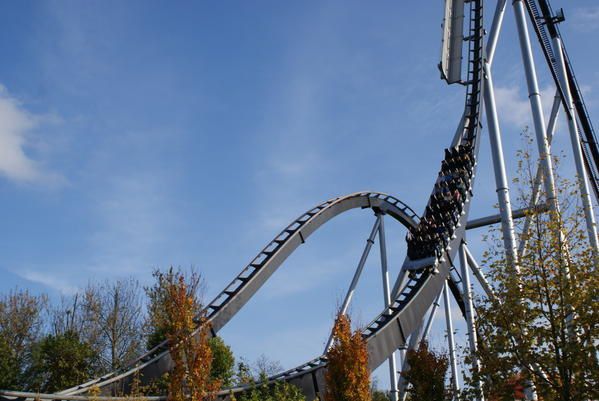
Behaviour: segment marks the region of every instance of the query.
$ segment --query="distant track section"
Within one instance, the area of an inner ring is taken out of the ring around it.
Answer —
[[[532,24],[554,81],[564,104],[563,108],[569,118],[578,119],[579,135],[586,167],[596,200],[599,201],[599,147],[595,131],[574,72],[573,67],[568,54],[549,0],[526,0],[525,4]],[[577,116],[571,116],[565,101],[564,91],[559,79],[557,61],[550,38],[561,38],[566,67],[567,77]]]

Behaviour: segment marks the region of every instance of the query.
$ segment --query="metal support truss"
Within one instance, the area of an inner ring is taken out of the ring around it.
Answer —
[[[502,222],[502,216],[498,214],[475,219],[467,222],[466,229],[469,230],[478,228]],[[548,207],[545,205],[540,205],[535,208],[532,207],[514,210],[512,212],[512,219],[517,219],[530,216],[531,212],[544,212],[548,210]]]
[[[491,286],[484,275],[484,274],[473,256],[465,243],[462,245],[466,258],[467,262],[488,297],[493,299],[495,296],[494,292]]]
[[[503,149],[494,93],[494,89],[490,66],[486,61],[485,63],[484,98],[485,110],[488,122],[488,126],[496,185],[496,189],[501,217],[503,240],[506,253],[506,258],[509,266],[513,268],[517,269],[517,261],[515,236],[508,182],[507,178],[503,153]]]
[[[553,138],[561,104],[561,98],[558,90],[557,89],[554,98],[551,113],[547,128],[547,142],[551,148]],[[533,188],[529,204],[529,209],[534,210],[539,200],[540,190],[543,177],[543,172],[539,165],[533,184]],[[530,229],[530,225],[532,221],[532,214],[527,214],[522,231],[523,234],[518,247],[518,257],[520,258],[524,256],[527,242],[527,235]]]
[[[445,315],[447,339],[448,343],[451,372],[452,376],[451,378],[452,388],[454,392],[455,398],[457,398],[460,392],[459,375],[457,364],[457,359],[453,327],[451,312],[451,309],[449,293],[449,286],[447,280],[444,285],[443,292]]]
[[[407,349],[402,362],[402,369],[399,376],[398,381],[398,397],[400,401],[406,401],[408,382],[401,373],[409,370],[410,366],[407,357],[407,351],[414,350],[418,347],[420,343],[424,338],[424,331],[423,322],[420,322],[417,328],[410,337]]]
[[[375,239],[381,223],[382,215],[377,215],[377,217],[367,241],[359,262],[351,282],[339,312],[341,314],[346,314],[350,305],[354,293],[364,267]],[[331,333],[328,340],[325,348],[325,352],[331,347],[333,339],[333,333]]]
[[[582,151],[576,119],[576,114],[568,81],[561,39],[557,36],[553,38],[554,52],[556,54],[559,68],[559,76],[563,93],[565,97],[565,106],[568,110],[567,117],[574,158],[577,172],[580,195],[582,198],[589,240],[594,253],[595,265],[599,265],[598,261],[599,257],[599,245],[597,235],[596,225],[592,202],[591,202],[586,170],[584,164]]]
[[[525,8],[522,0],[515,0],[512,2],[518,32],[519,40],[528,89],[529,98],[535,131],[541,167],[543,172],[543,180],[545,187],[545,194],[550,210],[558,211],[558,201],[556,196],[552,162],[546,131],[546,127],[543,112],[540,92],[537,79],[533,54],[526,21]]]
[[[378,232],[382,274],[383,292],[385,308],[389,308],[391,304],[391,298],[389,282],[389,276],[387,258],[386,241],[384,219],[384,215],[380,214],[377,214],[377,220],[379,221]],[[397,382],[396,375],[397,369],[395,353],[392,353],[388,360],[391,389],[391,401],[398,401],[398,396]]]
[[[463,289],[466,319],[468,335],[469,348],[472,359],[472,367],[474,371],[480,371],[480,362],[477,356],[477,335],[475,322],[473,301],[471,284],[470,281],[470,275],[466,258],[466,252],[464,246],[464,242],[461,243],[459,251]],[[484,401],[484,396],[482,392],[482,383],[478,380],[475,385],[478,394],[476,396],[477,401]]]
[[[486,52],[486,62],[489,66],[492,65],[493,60],[495,51],[505,12],[506,0],[498,0],[491,27],[487,41]]]

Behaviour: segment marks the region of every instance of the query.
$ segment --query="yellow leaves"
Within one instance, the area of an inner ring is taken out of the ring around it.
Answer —
[[[368,356],[366,344],[359,329],[352,333],[350,318],[340,313],[336,319],[333,331],[333,343],[327,354],[328,363],[325,375],[326,385],[325,401],[371,401],[370,384],[370,372],[368,368]]]
[[[174,366],[169,376],[168,393],[168,401],[200,401],[212,396],[220,387],[220,382],[211,379],[210,375],[212,363],[212,352],[208,342],[208,324],[204,315],[200,315],[198,327],[194,321],[198,310],[202,310],[196,297],[189,289],[184,276],[181,272],[171,272],[169,279],[162,283],[166,291],[166,296],[163,302],[164,313],[156,315],[162,316],[164,320],[157,323],[165,329],[166,337],[169,343],[169,351]]]

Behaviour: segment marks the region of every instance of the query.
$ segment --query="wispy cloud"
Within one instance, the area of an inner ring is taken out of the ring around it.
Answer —
[[[77,287],[69,284],[68,280],[58,277],[54,271],[52,274],[45,273],[39,271],[29,270],[28,270],[14,272],[19,276],[26,280],[31,282],[40,284],[55,290],[65,295],[69,295],[73,294],[77,292]]]
[[[33,132],[43,124],[53,120],[45,116],[36,115],[27,111],[19,101],[9,94],[6,88],[0,84],[0,174],[13,181],[24,183],[40,183],[54,185],[64,183],[64,178],[58,174],[45,169],[39,161],[33,159],[28,153],[35,145]]]
[[[525,93],[516,85],[508,86],[495,86],[495,95],[500,123],[506,123],[521,129],[525,126],[530,126],[532,123],[532,117],[530,103]],[[554,90],[548,87],[541,90],[541,95],[546,122],[547,121],[553,100]]]
[[[576,29],[580,31],[587,32],[595,31],[599,30],[599,6],[593,6],[589,7],[583,7],[575,9],[572,15],[573,24],[572,25]]]
[[[157,263],[157,252],[171,234],[168,226],[178,222],[164,190],[167,186],[164,176],[158,173],[150,174],[136,173],[110,178],[105,185],[106,192],[100,194],[94,207],[97,223],[96,230],[89,239],[92,250],[92,269],[101,275],[111,271],[117,271],[121,274],[135,273]]]

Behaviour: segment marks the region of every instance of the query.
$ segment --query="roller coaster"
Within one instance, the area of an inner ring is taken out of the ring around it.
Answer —
[[[423,214],[419,215],[396,197],[378,192],[358,192],[328,200],[307,211],[282,230],[207,306],[205,311],[211,335],[216,335],[246,304],[280,266],[319,228],[337,216],[355,208],[374,212],[375,222],[341,309],[346,312],[372,246],[379,239],[385,307],[362,332],[367,344],[371,371],[388,362],[393,401],[405,399],[406,384],[398,373],[406,368],[405,351],[416,347],[429,333],[440,298],[444,298],[452,386],[456,391],[460,389],[449,297],[454,298],[466,322],[469,350],[476,351],[477,338],[471,279],[472,272],[488,297],[493,296],[490,286],[465,243],[466,230],[500,222],[507,257],[514,265],[523,251],[523,244],[516,244],[512,219],[526,217],[524,210],[512,210],[503,154],[498,114],[495,101],[491,67],[507,4],[506,0],[496,2],[490,29],[486,32],[483,18],[484,0],[445,0],[445,11],[441,75],[448,83],[465,86],[464,111],[452,140],[445,150],[436,181]],[[549,148],[559,110],[563,109],[566,115],[590,241],[596,256],[599,250],[590,188],[599,200],[599,150],[594,130],[558,26],[564,20],[562,11],[554,13],[548,0],[514,0],[512,4],[527,83],[540,161],[531,207],[559,207],[551,202],[555,197]],[[116,401],[115,390],[127,392],[134,375],[150,381],[173,367],[166,340],[133,361],[127,367],[54,394],[37,394],[0,389],[0,401],[57,400],[89,400],[88,393],[92,387],[101,389],[103,395],[93,398],[102,401]],[[486,115],[500,214],[468,221],[478,162],[483,109]],[[270,381],[284,381],[297,385],[310,401],[325,393],[326,352],[302,365],[270,377]],[[389,283],[385,237],[385,219],[386,215],[406,227],[407,256],[393,285]],[[541,106],[529,26],[533,31],[557,90],[553,106],[547,125]],[[217,398],[224,400],[248,390],[246,385],[220,391]],[[547,204],[542,204],[537,192],[545,184]],[[165,400],[164,396],[146,396],[149,401]]]

